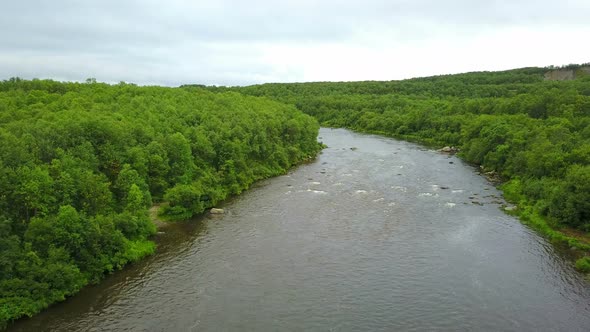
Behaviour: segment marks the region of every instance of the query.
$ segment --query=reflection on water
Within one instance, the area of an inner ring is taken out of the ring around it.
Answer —
[[[158,237],[158,254],[109,277],[100,285],[87,288],[78,295],[34,318],[16,323],[10,331],[154,331],[297,330],[343,331],[356,330],[547,330],[582,331],[590,326],[590,289],[581,276],[545,241],[499,209],[502,199],[497,190],[456,158],[420,148],[413,144],[341,130],[322,129],[321,136],[329,147],[314,163],[300,167],[288,175],[262,182],[251,190],[225,204],[227,215],[201,218],[195,222],[174,224]]]

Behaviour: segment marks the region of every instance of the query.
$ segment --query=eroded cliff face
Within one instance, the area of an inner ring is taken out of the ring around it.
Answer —
[[[555,80],[560,81],[567,80],[571,80],[581,77],[579,76],[590,75],[590,66],[588,67],[582,67],[574,69],[559,69],[553,70],[546,72],[544,76],[545,80]]]

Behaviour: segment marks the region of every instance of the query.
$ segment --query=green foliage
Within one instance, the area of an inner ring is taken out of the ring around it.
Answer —
[[[166,192],[165,199],[168,203],[163,209],[162,214],[176,220],[184,220],[190,218],[192,215],[203,212],[205,208],[205,204],[201,198],[204,194],[203,190],[195,186],[180,184],[170,189]]]
[[[22,316],[30,316],[54,302],[62,300],[89,283],[97,282],[102,276],[154,252],[155,244],[148,239],[156,230],[147,213],[152,202],[166,200],[164,212],[169,219],[187,219],[230,195],[240,193],[257,180],[284,173],[288,168],[317,153],[320,147],[316,140],[319,127],[317,121],[293,107],[268,100],[231,93],[215,94],[204,90],[137,86],[128,84],[107,85],[90,78],[86,83],[63,83],[46,80],[11,79],[0,83],[0,326]]]
[[[582,272],[589,273],[590,273],[590,257],[586,256],[577,260],[575,264],[576,269],[577,269]]]
[[[590,232],[590,165],[572,165],[567,171],[565,179],[559,183],[560,187],[556,190],[551,198],[551,203],[549,209],[549,215],[556,217],[566,223]]]

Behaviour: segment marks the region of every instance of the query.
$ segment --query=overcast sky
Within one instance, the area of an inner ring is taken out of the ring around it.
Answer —
[[[203,0],[130,1],[120,0],[16,0],[4,1],[0,9],[0,80],[15,77],[82,81],[90,77],[106,82],[127,82],[175,86],[187,83],[226,85],[243,85],[267,82],[381,80],[389,80],[470,71],[493,70],[590,62],[590,0],[377,0],[337,1],[279,0],[217,1]]]

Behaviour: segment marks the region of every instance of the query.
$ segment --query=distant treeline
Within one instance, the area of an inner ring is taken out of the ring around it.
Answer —
[[[446,145],[460,147],[460,155],[466,160],[481,166],[487,171],[497,172],[507,181],[503,187],[507,197],[518,204],[521,217],[555,241],[586,250],[590,248],[584,241],[570,238],[555,230],[573,228],[586,232],[590,231],[590,78],[587,74],[576,80],[555,82],[543,80],[547,68],[526,68],[501,72],[482,72],[385,82],[364,82],[269,84],[233,88],[209,87],[213,92],[230,90],[253,96],[264,96],[293,105],[318,119],[323,126],[342,127],[417,141],[440,147]],[[582,257],[577,264],[580,269],[590,270],[590,260]],[[565,68],[578,68],[582,65],[570,65]]]
[[[551,66],[547,68],[549,69],[572,69],[572,70],[581,68],[586,67],[590,67],[590,62],[586,63],[578,64],[571,64],[560,66]]]
[[[316,140],[319,128],[317,121],[294,107],[265,99],[244,96],[234,92],[215,94],[203,90],[191,91],[176,88],[140,87],[130,84],[108,85],[89,80],[86,84],[14,79],[0,82],[0,328],[8,322],[22,316],[29,316],[77,291],[86,284],[96,282],[104,275],[153,252],[156,245],[148,239],[156,230],[148,215],[148,208],[155,202],[163,202],[161,211],[168,219],[187,219],[231,195],[238,194],[257,180],[284,173],[291,166],[315,155],[321,149]]]

